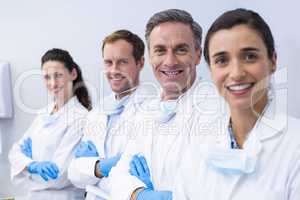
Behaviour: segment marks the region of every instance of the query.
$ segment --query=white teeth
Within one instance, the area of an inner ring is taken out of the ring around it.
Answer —
[[[179,74],[179,71],[164,71],[165,74],[169,76],[173,76]]]
[[[248,83],[246,84],[242,84],[230,86],[228,86],[229,89],[234,91],[238,91],[250,88],[252,85],[253,84]]]
[[[112,78],[113,81],[118,81],[122,79],[123,78]]]

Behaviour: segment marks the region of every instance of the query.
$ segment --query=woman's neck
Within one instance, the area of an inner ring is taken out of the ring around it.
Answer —
[[[63,98],[59,98],[55,99],[55,105],[53,110],[52,113],[55,113],[67,103],[73,96],[74,95],[70,95],[70,96]]]
[[[268,100],[267,96],[265,97],[264,97],[252,107],[245,109],[234,108],[230,108],[231,112],[231,119],[233,131],[238,146],[242,148],[244,143],[247,138],[249,133],[253,128],[255,126],[256,122],[261,115],[266,105]]]

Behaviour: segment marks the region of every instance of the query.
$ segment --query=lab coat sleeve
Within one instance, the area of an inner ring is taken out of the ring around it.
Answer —
[[[58,166],[59,170],[59,176],[57,179],[46,182],[45,183],[46,188],[50,188],[59,189],[66,187],[66,186],[71,184],[67,176],[67,171],[70,163],[73,158],[73,153],[76,146],[79,142],[83,134],[82,133],[83,122],[82,119],[78,119],[73,122],[73,123],[69,125],[55,153],[54,154],[52,161],[53,162]]]
[[[74,158],[71,163],[68,170],[68,177],[73,184],[77,187],[81,188],[85,188],[88,185],[92,185],[96,184],[100,180],[99,178],[95,176],[94,172],[95,168],[95,162],[100,159],[97,157],[82,157],[80,158]]]
[[[179,169],[179,174],[176,175],[175,180],[175,185],[173,191],[172,189],[173,195],[173,196],[172,200],[183,200],[187,199],[185,195],[185,191],[184,188],[185,182],[183,178],[180,173],[180,171]]]
[[[125,200],[130,199],[131,194],[135,191],[134,190],[140,187],[146,187],[144,183],[137,178],[129,174],[130,165],[129,165],[132,158],[134,154],[139,153],[134,149],[136,148],[127,148],[126,150],[121,157],[121,158],[117,165],[114,167],[112,169],[109,176],[110,198],[110,200]],[[131,143],[126,147],[134,147],[135,145]]]
[[[176,174],[174,181],[174,185],[172,190],[173,194],[173,196],[172,200],[184,200],[191,199],[193,199],[188,196],[189,192],[188,189],[192,187],[191,183],[193,179],[195,179],[198,177],[195,177],[197,173],[195,173],[195,171],[191,165],[191,164],[195,160],[190,156],[195,155],[199,156],[199,154],[195,152],[193,148],[192,147],[193,143],[189,143],[188,146],[184,151],[182,155],[182,159],[178,168]]]
[[[99,157],[82,157],[80,158],[74,158],[71,163],[68,170],[68,177],[73,184],[77,187],[82,188],[86,188],[87,185],[94,185],[98,183],[101,179],[95,176],[94,172],[95,168],[96,161],[99,160]],[[95,111],[93,111],[87,115],[87,123],[83,130],[84,134],[84,135],[81,141],[87,141],[89,140],[93,142],[96,146],[99,154],[101,155],[101,144],[103,143],[99,143],[98,140],[102,140],[100,138],[104,138],[106,137],[100,134],[105,131],[105,128],[101,126],[101,124],[99,121],[99,113]],[[101,117],[106,123],[106,115],[105,117],[101,115]]]
[[[14,184],[19,185],[25,181],[27,181],[30,176],[26,169],[25,171],[26,168],[33,160],[24,155],[21,151],[20,145],[23,144],[24,140],[31,136],[31,134],[36,126],[37,124],[37,117],[33,122],[32,124],[27,130],[20,140],[14,143],[9,153],[9,159],[11,166],[11,179]]]
[[[38,188],[39,190],[48,189],[61,189],[70,185],[71,185],[71,183],[68,178],[67,175],[67,170],[71,161],[73,158],[73,154],[75,146],[78,144],[82,136],[82,129],[84,120],[80,119],[77,119],[68,124],[68,125],[65,130],[64,136],[62,137],[61,141],[56,149],[53,156],[51,160],[53,162],[58,166],[59,170],[59,177],[56,179],[45,182],[38,177],[35,177],[38,175],[32,175],[35,182],[34,184],[34,188]]]
[[[291,174],[289,178],[290,179],[289,183],[290,182],[288,198],[288,200],[296,200],[300,199],[300,147],[299,145],[297,152],[296,150],[296,155],[294,161],[295,162],[292,162],[293,169],[291,170]]]

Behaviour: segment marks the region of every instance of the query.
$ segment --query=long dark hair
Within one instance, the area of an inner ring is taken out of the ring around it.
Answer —
[[[49,50],[42,56],[41,61],[42,67],[45,62],[50,61],[58,61],[64,64],[65,68],[71,73],[74,68],[77,72],[77,77],[73,82],[73,91],[78,100],[83,106],[89,110],[93,109],[92,108],[90,97],[86,86],[84,82],[82,77],[82,73],[80,68],[74,61],[69,52],[61,49],[55,48]]]

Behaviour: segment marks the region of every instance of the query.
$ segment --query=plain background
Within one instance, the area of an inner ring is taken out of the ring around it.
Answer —
[[[24,191],[10,184],[9,167],[7,156],[13,142],[20,138],[33,119],[34,114],[23,108],[39,109],[47,104],[47,95],[40,75],[36,74],[40,69],[40,57],[49,49],[55,47],[66,49],[70,52],[76,62],[81,66],[84,77],[92,89],[94,102],[98,101],[100,91],[106,94],[110,91],[104,82],[104,89],[100,90],[104,78],[101,74],[102,64],[100,48],[102,39],[107,35],[118,29],[128,29],[138,34],[144,39],[145,24],[154,13],[165,9],[176,8],[187,10],[193,15],[194,19],[200,23],[204,31],[203,37],[209,26],[217,16],[227,10],[241,7],[256,10],[267,22],[271,28],[275,39],[278,56],[278,67],[283,69],[278,77],[283,86],[288,88],[289,98],[288,105],[290,114],[300,118],[300,107],[298,103],[300,99],[299,88],[299,77],[300,71],[298,58],[300,53],[300,30],[299,25],[300,13],[298,9],[300,5],[296,0],[275,1],[267,0],[253,0],[249,1],[241,0],[158,0],[145,1],[141,0],[103,1],[90,0],[86,1],[82,0],[51,0],[46,1],[34,0],[0,0],[0,60],[7,61],[11,64],[12,76],[12,84],[18,96],[14,96],[14,119],[0,119],[0,125],[2,132],[2,139],[3,151],[0,157],[0,197],[7,196],[22,195]],[[142,80],[155,82],[148,61],[146,51],[146,63],[142,75]],[[197,70],[200,75],[209,78],[207,67],[203,59]],[[16,101],[20,101],[25,105],[21,106]]]

